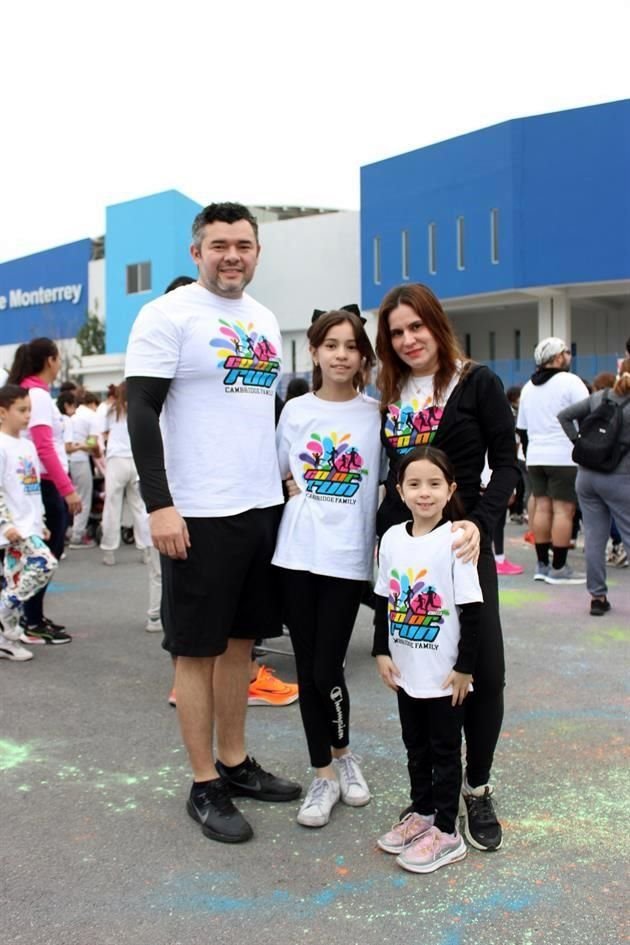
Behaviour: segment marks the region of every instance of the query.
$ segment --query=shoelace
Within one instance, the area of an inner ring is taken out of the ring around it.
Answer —
[[[480,823],[487,824],[492,824],[496,823],[496,815],[494,809],[490,792],[487,786],[481,798],[474,795],[468,795],[470,806],[473,810],[473,815]]]
[[[352,784],[362,786],[355,768],[355,763],[357,766],[361,758],[350,754],[346,754],[337,759],[338,764],[342,767],[344,775],[349,785]]]
[[[414,812],[410,812],[399,822],[392,826],[392,832],[399,832],[402,827],[402,831],[401,844],[405,847],[409,846],[411,842],[417,839],[416,834],[414,834],[411,822],[414,816]]]
[[[309,807],[319,803],[323,798],[326,793],[330,790],[330,786],[328,780],[323,778],[316,778],[313,783],[306,798],[304,806]]]

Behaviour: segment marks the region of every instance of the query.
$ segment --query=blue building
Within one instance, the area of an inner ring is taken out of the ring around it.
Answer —
[[[541,336],[556,334],[572,342],[579,370],[586,374],[612,366],[630,331],[630,100],[509,121],[361,168],[361,246],[363,307],[374,310],[388,289],[406,281],[427,283],[444,302],[469,353],[478,360],[490,361],[508,382],[522,380],[531,370],[531,351]]]

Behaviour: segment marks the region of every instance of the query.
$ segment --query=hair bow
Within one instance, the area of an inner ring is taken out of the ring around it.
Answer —
[[[339,310],[348,312],[356,315],[364,325],[366,323],[367,319],[362,316],[359,307],[356,303],[352,303],[342,306]],[[314,309],[311,320],[312,324],[321,316],[327,313],[331,309],[323,310]]]

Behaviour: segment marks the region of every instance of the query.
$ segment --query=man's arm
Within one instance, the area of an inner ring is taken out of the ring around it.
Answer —
[[[150,377],[128,377],[127,382],[128,412],[128,424],[133,456],[139,476],[142,495],[150,515],[151,532],[154,544],[161,554],[175,558],[187,558],[186,549],[191,546],[186,523],[175,508],[168,484],[165,467],[163,443],[159,422],[159,418],[170,384],[170,379]]]

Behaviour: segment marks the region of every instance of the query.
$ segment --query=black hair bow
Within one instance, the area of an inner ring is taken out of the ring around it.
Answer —
[[[358,305],[354,303],[342,306],[339,310],[348,312],[356,315],[364,325],[366,323],[367,319],[362,316]],[[311,320],[312,324],[321,316],[332,310],[322,310],[314,309]]]

